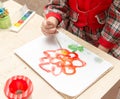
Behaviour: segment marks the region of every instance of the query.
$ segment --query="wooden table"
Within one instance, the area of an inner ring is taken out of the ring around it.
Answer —
[[[51,87],[39,76],[32,70],[29,68],[27,64],[26,64],[17,57],[14,53],[14,51],[15,49],[20,47],[26,43],[42,35],[40,28],[41,23],[43,19],[42,17],[36,14],[35,15],[31,20],[25,25],[19,33],[12,32],[8,29],[0,29],[0,73],[0,98],[5,99],[7,99],[4,93],[4,87],[7,80],[8,79],[13,76],[16,75],[24,75],[28,77],[32,80],[34,86],[34,90],[32,94],[32,99],[70,99],[70,97],[68,97],[62,94],[57,92]],[[102,57],[106,60],[111,62],[113,64],[114,68],[103,77],[95,83],[80,95],[77,99],[115,99],[116,93],[117,95],[118,88],[120,85],[119,78],[120,80],[120,61],[107,54],[102,51],[98,49],[86,42],[66,31],[62,29],[60,29],[58,30],[63,32],[84,46],[88,49],[92,51],[96,54]],[[19,4],[12,0],[11,0],[4,2],[4,5],[8,10],[10,13],[10,15],[12,23],[16,20],[16,14],[21,7]]]

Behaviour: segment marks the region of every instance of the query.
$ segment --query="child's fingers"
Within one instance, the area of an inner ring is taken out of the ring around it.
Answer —
[[[41,27],[42,32],[46,35],[56,34],[57,30],[56,28],[48,29],[47,29],[43,27]]]
[[[49,28],[55,28],[56,27],[54,23],[48,20],[47,19],[46,24]]]
[[[50,23],[52,22],[47,21],[43,21],[42,26],[43,27],[47,29],[49,29],[54,28],[54,24]]]

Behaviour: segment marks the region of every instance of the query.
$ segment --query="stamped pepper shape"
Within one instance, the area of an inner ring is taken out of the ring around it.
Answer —
[[[78,54],[74,52],[70,52],[69,50],[65,49],[58,49],[56,50],[47,50],[43,52],[45,56],[40,58],[40,62],[39,67],[45,71],[49,73],[51,72],[53,75],[57,76],[61,74],[62,73],[66,74],[67,75],[72,75],[76,73],[76,69],[82,67],[86,65],[86,62],[82,61],[78,56]]]

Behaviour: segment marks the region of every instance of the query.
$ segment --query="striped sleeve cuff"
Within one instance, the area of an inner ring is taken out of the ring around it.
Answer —
[[[46,18],[53,17],[57,18],[60,23],[62,20],[61,15],[57,13],[52,12],[48,12],[50,13],[46,14]]]
[[[102,37],[100,37],[99,41],[98,41],[100,45],[101,45],[108,49],[112,49],[113,48],[115,44],[113,44],[113,43],[106,40]]]

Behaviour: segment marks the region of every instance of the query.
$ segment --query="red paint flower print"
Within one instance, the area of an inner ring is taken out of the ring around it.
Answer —
[[[57,76],[61,74],[62,72],[67,75],[72,75],[76,73],[76,69],[82,67],[86,65],[86,62],[83,61],[79,58],[77,53],[68,51],[67,49],[59,49],[55,50],[47,50],[43,52],[45,56],[46,57],[42,57],[41,56],[40,61],[39,67],[45,71],[49,73],[50,71],[53,75]]]

